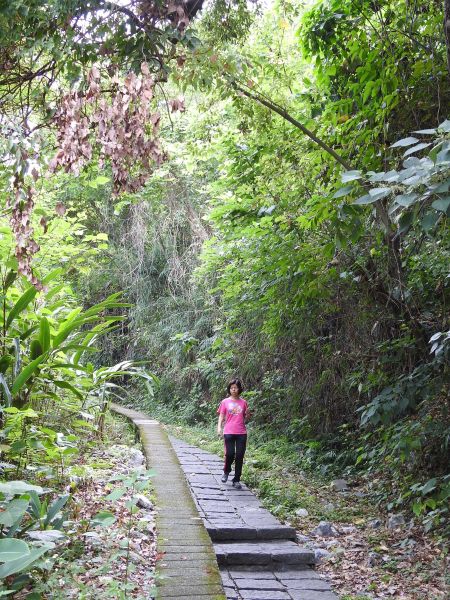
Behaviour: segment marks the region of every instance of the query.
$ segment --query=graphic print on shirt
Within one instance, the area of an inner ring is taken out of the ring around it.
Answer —
[[[234,402],[230,402],[228,405],[228,413],[232,414],[233,415],[238,415],[242,413],[243,411],[243,409],[238,403]]]

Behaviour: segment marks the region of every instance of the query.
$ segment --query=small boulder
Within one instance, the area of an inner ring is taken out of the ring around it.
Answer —
[[[139,494],[135,496],[137,500],[136,505],[137,507],[142,508],[146,510],[153,510],[153,503],[145,496],[141,494]]]
[[[336,479],[331,482],[331,488],[336,491],[344,491],[348,489],[348,483],[346,480],[342,479]]]
[[[312,532],[313,535],[324,537],[334,537],[338,535],[338,533],[334,526],[329,522],[325,521],[321,521],[319,524]]]
[[[140,450],[136,449],[131,449],[128,461],[130,465],[135,467],[139,467],[143,465],[145,461],[145,458],[143,454]]]
[[[314,551],[316,564],[322,563],[324,559],[326,560],[327,558],[331,556],[331,554],[328,550],[321,548],[319,548]]]
[[[379,519],[374,519],[369,522],[369,527],[371,527],[373,529],[378,529],[383,526],[381,525],[383,524],[381,520]]]
[[[299,517],[306,517],[310,514],[309,513],[306,509],[302,508],[300,508],[295,511],[295,515]]]
[[[401,514],[391,514],[393,515],[389,515],[387,522],[387,528],[392,530],[397,528],[402,527],[405,525],[405,520],[403,515]]]
[[[296,537],[297,543],[305,545],[309,544],[311,542],[311,538],[305,535],[297,533]]]

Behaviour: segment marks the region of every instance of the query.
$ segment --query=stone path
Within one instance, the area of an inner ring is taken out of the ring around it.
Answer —
[[[254,494],[244,484],[241,490],[232,489],[231,482],[224,485],[221,481],[223,462],[218,456],[174,438],[169,439],[162,425],[139,412],[112,405],[112,409],[132,420],[139,431],[149,467],[157,471],[153,481],[158,508],[156,523],[158,534],[158,550],[163,555],[157,566],[159,599],[183,600],[337,600],[328,583],[313,571],[314,553],[297,545],[295,529],[283,525],[268,511],[263,508]]]
[[[176,600],[225,600],[225,595],[215,554],[210,538],[199,515],[176,455],[165,431],[159,423],[136,411],[126,409],[116,405],[111,405],[113,410],[129,418],[138,428],[149,468],[155,468],[156,474],[152,480],[158,508],[156,523],[158,534],[157,547],[162,556],[161,560],[157,562],[158,586],[157,598]]]
[[[255,495],[243,483],[242,490],[235,490],[230,483],[223,484],[220,479],[223,473],[223,460],[213,454],[174,438],[170,438],[188,482],[200,515],[212,540],[220,568],[226,598],[230,600],[337,600],[328,583],[309,566],[314,563],[314,552],[298,546],[295,529],[281,524],[270,512],[263,508]]]

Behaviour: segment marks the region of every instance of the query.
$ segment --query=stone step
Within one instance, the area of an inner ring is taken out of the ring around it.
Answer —
[[[256,527],[215,525],[209,524],[206,520],[205,526],[213,542],[240,541],[268,541],[277,540],[296,541],[296,530],[292,527],[282,525],[276,526]]]
[[[244,566],[259,565],[270,567],[279,568],[288,566],[310,565],[314,564],[314,552],[310,550],[300,547],[295,543],[291,541],[279,540],[281,541],[260,541],[238,542],[215,543],[214,548],[219,566]]]

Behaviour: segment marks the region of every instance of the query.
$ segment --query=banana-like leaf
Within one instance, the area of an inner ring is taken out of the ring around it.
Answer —
[[[27,289],[17,301],[9,313],[6,322],[6,327],[8,328],[16,317],[26,308],[35,297],[38,291],[33,285]],[[64,271],[61,267],[53,271],[46,276],[42,281],[43,285],[45,285],[51,281]]]
[[[50,328],[48,320],[45,316],[40,319],[40,325],[39,340],[45,353],[50,347]]]
[[[62,363],[56,362],[51,365],[52,370],[55,369],[66,369],[70,371],[82,371],[88,373],[90,372],[90,369],[82,365],[75,364],[71,363]]]
[[[14,395],[18,393],[28,380],[37,370],[39,366],[47,357],[47,353],[45,353],[40,356],[34,360],[24,368],[16,378],[13,384],[11,392]]]
[[[35,297],[38,291],[34,286],[28,288],[17,301],[9,313],[6,322],[6,327],[8,328],[16,317],[26,308]]]
[[[78,397],[78,398],[82,400],[84,399],[84,395],[77,389],[71,384],[69,382],[62,380],[56,380],[52,382],[55,385],[59,388],[61,389],[65,389],[69,390]]]
[[[57,333],[53,340],[53,348],[58,348],[63,341],[74,331],[78,328],[85,324],[97,321],[99,317],[97,316],[92,316],[86,317],[85,313],[73,321],[63,329]],[[121,316],[105,316],[101,318],[111,323],[125,319]],[[84,336],[84,332],[79,332],[83,333]]]
[[[100,323],[92,328],[91,330],[85,337],[80,345],[85,347],[78,350],[73,357],[73,362],[77,365],[82,355],[85,351],[89,351],[89,349],[99,336],[108,333],[110,333],[119,327],[119,325],[111,326],[111,322],[103,322],[105,323]]]

